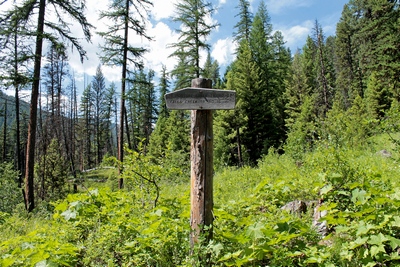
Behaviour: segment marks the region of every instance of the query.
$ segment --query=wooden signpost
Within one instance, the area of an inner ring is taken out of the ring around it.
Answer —
[[[198,242],[198,238],[203,233],[209,241],[212,238],[213,208],[213,119],[212,110],[223,109],[234,109],[235,105],[235,91],[211,89],[213,82],[209,79],[198,78],[192,80],[192,87],[179,90],[169,93],[165,95],[166,105],[168,109],[191,110],[191,203],[190,223],[192,231],[190,238],[190,242],[191,246]]]

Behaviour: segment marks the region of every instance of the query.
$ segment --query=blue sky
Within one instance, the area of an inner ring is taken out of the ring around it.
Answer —
[[[288,45],[292,50],[296,50],[297,46],[302,47],[307,36],[310,32],[316,19],[319,21],[328,35],[334,34],[335,27],[341,15],[342,7],[349,1],[339,0],[330,1],[316,0],[270,0],[266,2],[268,10],[274,30],[279,30],[283,32]],[[220,32],[224,35],[232,35],[233,27],[239,18],[231,16],[237,14],[238,10],[236,7],[238,1],[227,0],[227,2],[220,7],[218,13],[215,17],[221,24]],[[253,0],[251,3],[253,13],[256,13],[261,0]]]
[[[343,7],[349,1],[343,0],[324,1],[320,0],[266,0],[267,9],[269,13],[274,30],[278,30],[282,32],[287,45],[294,53],[297,48],[302,48],[308,35],[310,35],[316,19],[322,26],[326,36],[335,34],[336,25],[340,18]],[[173,24],[170,18],[174,11],[174,4],[179,0],[153,0],[154,5],[151,9],[151,19],[148,25],[148,33],[155,38],[151,43],[137,37],[131,38],[131,44],[146,46],[150,50],[145,56],[146,67],[152,69],[159,73],[162,65],[166,65],[169,72],[176,63],[175,59],[167,57],[173,52],[166,46],[177,41],[178,36],[175,30],[179,25]],[[239,0],[212,0],[211,2],[218,10],[211,19],[221,25],[213,32],[208,40],[211,46],[211,56],[219,61],[222,70],[232,62],[235,45],[232,40],[233,28],[239,18],[234,16],[240,11],[236,8]],[[70,63],[74,70],[76,78],[82,80],[84,72],[91,79],[99,62],[96,54],[98,46],[101,41],[100,37],[95,35],[91,44],[85,44],[90,59],[81,64],[77,55],[71,55]],[[102,30],[102,22],[98,20],[98,11],[107,7],[107,1],[88,0],[88,20]],[[116,68],[103,67],[103,73],[109,81],[119,82],[120,76],[120,70]],[[255,14],[261,0],[251,0],[251,10]],[[205,58],[206,51],[202,54]]]
[[[349,0],[265,0],[274,30],[278,30],[282,32],[287,45],[294,53],[297,48],[302,48],[308,35],[312,32],[316,18],[322,26],[326,36],[335,34],[336,25],[339,20],[344,5]],[[168,57],[173,51],[166,46],[177,42],[178,36],[175,30],[179,25],[173,24],[170,18],[174,13],[174,4],[179,0],[152,0],[153,6],[150,10],[151,19],[147,25],[148,34],[154,37],[154,41],[149,42],[131,34],[130,43],[136,46],[145,46],[149,51],[145,56],[146,67],[155,71],[157,76],[160,72],[162,65],[166,65],[168,71],[172,70],[176,63],[175,59]],[[221,25],[212,33],[208,40],[211,47],[211,56],[218,61],[222,70],[233,61],[235,46],[232,36],[234,27],[239,18],[234,16],[239,12],[237,7],[239,0],[210,0],[217,10],[213,17],[208,19]],[[88,53],[88,58],[82,65],[76,52],[70,55],[70,65],[74,71],[74,77],[80,85],[84,80],[91,81],[99,62],[97,55],[102,39],[93,32],[92,44],[81,42]],[[99,11],[107,9],[108,1],[86,0],[88,9],[86,15],[89,22],[96,26],[98,31],[106,30],[105,22],[98,19]],[[108,81],[115,81],[119,88],[120,68],[114,68],[103,66],[102,70]],[[261,0],[250,0],[252,13],[256,13]],[[82,34],[79,25],[72,25],[72,31],[77,34]],[[203,51],[203,61],[207,52]]]

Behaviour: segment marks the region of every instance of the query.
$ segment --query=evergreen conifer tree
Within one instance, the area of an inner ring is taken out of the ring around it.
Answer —
[[[167,71],[165,66],[163,66],[162,69],[160,81],[159,90],[160,97],[158,103],[159,103],[157,124],[156,122],[154,131],[150,137],[149,147],[149,151],[151,155],[152,155],[156,158],[160,158],[165,156],[165,151],[167,148],[166,140],[168,139],[168,133],[166,130],[166,123],[170,113],[166,106],[164,95],[169,92],[169,85],[170,83]]]
[[[93,148],[92,140],[94,140],[94,131],[93,127],[94,123],[93,109],[94,111],[93,94],[90,83],[84,90],[82,94],[80,106],[80,113],[78,141],[79,145],[79,154],[80,169],[83,170],[92,168],[95,165],[93,160],[96,156],[93,153]]]
[[[105,131],[104,133],[105,137],[105,152],[110,155],[116,156],[116,152],[115,145],[116,147],[117,134],[114,135],[115,131],[112,130],[117,127],[117,123],[113,123],[113,119],[118,120],[116,115],[117,109],[116,104],[117,106],[116,93],[116,85],[112,82],[106,89],[104,100],[104,105],[105,111],[104,109]]]
[[[59,40],[58,36],[63,36],[62,40],[67,40],[76,48],[79,53],[82,61],[86,54],[77,37],[73,36],[68,26],[71,20],[80,24],[87,41],[91,39],[90,30],[91,26],[88,22],[84,14],[86,6],[85,1],[78,2],[62,1],[53,1],[48,5],[47,0],[35,0],[33,1],[25,1],[20,4],[15,4],[12,9],[8,10],[5,14],[4,21],[8,21],[8,18],[14,17],[24,25],[29,25],[28,21],[31,22],[35,17],[37,20],[36,29],[26,28],[27,35],[35,36],[35,46],[33,76],[32,89],[30,105],[30,119],[28,128],[28,132],[25,180],[26,207],[29,212],[33,210],[35,206],[34,197],[34,173],[37,113],[41,67],[41,62],[43,43],[46,39],[55,45],[59,44]],[[54,12],[57,23],[46,20],[46,12]],[[4,27],[11,28],[15,28],[14,24],[8,24]],[[68,16],[68,23],[66,20]]]
[[[180,23],[180,27],[177,31],[179,35],[178,42],[170,45],[175,51],[169,56],[177,58],[178,62],[174,69],[171,72],[171,76],[175,79],[174,90],[176,90],[191,86],[191,80],[195,78],[199,78],[203,72],[200,62],[201,52],[204,51],[208,52],[210,46],[206,41],[212,30],[216,28],[218,24],[213,22],[209,23],[209,19],[213,14],[215,10],[209,2],[202,0],[179,0],[175,7],[175,16],[172,18],[174,22]],[[189,128],[190,130],[189,111],[174,110],[169,113],[166,123],[165,129],[168,134],[167,148],[175,152],[183,153],[189,157],[190,141]]]
[[[208,24],[206,19],[212,16],[214,9],[210,3],[203,0],[180,0],[175,6],[175,16],[173,17],[173,21],[180,23],[180,29],[177,31],[179,35],[178,42],[171,45],[175,50],[171,56],[177,57],[181,60],[183,60],[186,67],[184,69],[178,68],[172,73],[176,76],[176,71],[183,72],[192,79],[195,78],[199,78],[202,72],[200,64],[200,52],[204,50],[208,51],[210,46],[206,41],[206,37],[210,35],[211,31],[216,28],[218,24],[214,23]]]
[[[94,121],[93,121],[95,144],[96,155],[95,160],[97,166],[100,164],[104,155],[105,147],[106,139],[105,141],[106,123],[106,102],[105,104],[106,89],[105,78],[102,71],[100,63],[96,69],[96,73],[92,80],[92,84],[91,88],[93,97],[93,115]]]
[[[129,44],[129,31],[133,31],[137,35],[147,39],[151,39],[146,33],[146,20],[147,10],[151,3],[149,0],[112,0],[108,10],[104,11],[100,14],[100,19],[105,18],[109,19],[115,23],[109,26],[107,31],[98,33],[105,39],[105,43],[102,49],[101,61],[107,65],[118,66],[122,66],[121,77],[121,90],[120,113],[119,127],[118,150],[118,160],[123,163],[124,128],[125,114],[126,83],[128,71],[128,64],[130,63],[137,67],[141,68],[143,63],[138,60],[146,50],[142,47],[134,47]],[[119,188],[123,188],[123,178],[119,179]],[[122,172],[121,166],[118,172]]]
[[[62,118],[61,114],[62,104],[62,98],[65,94],[63,84],[66,78],[69,74],[68,57],[66,53],[65,45],[61,44],[57,46],[53,45],[50,46],[47,56],[47,63],[43,69],[42,82],[47,94],[47,111],[51,114],[47,120],[47,125],[44,130],[48,132],[50,139],[43,141],[48,145],[52,139],[57,137],[57,141],[61,143],[62,139]]]
[[[340,102],[345,109],[349,109],[353,101],[358,96],[364,97],[365,87],[359,65],[359,61],[356,59],[358,48],[355,44],[356,20],[353,16],[348,4],[346,4],[343,9],[341,17],[336,29],[336,35],[335,46],[336,44],[335,54],[336,58],[337,78],[336,82],[338,91],[335,97],[340,100]]]
[[[315,69],[316,83],[315,92],[317,95],[317,100],[316,104],[318,109],[318,116],[323,118],[331,107],[332,105],[334,94],[334,80],[335,76],[331,68],[329,72],[329,65],[334,65],[328,61],[334,60],[327,57],[327,51],[326,40],[321,26],[317,20],[315,22],[312,39],[314,43],[314,58],[315,62],[314,65]]]
[[[293,61],[291,66],[290,75],[286,83],[286,89],[285,94],[286,102],[286,107],[285,111],[287,114],[286,123],[286,127],[291,127],[296,120],[296,118],[301,111],[301,107],[304,102],[305,98],[310,95],[310,89],[307,85],[307,79],[305,71],[304,62],[304,55],[298,50],[294,56]]]
[[[250,41],[250,35],[253,18],[253,15],[250,10],[250,2],[247,0],[239,0],[239,5],[236,7],[239,9],[239,13],[234,17],[239,17],[239,21],[235,24],[234,28],[237,29],[235,33],[233,35],[235,41],[239,43],[243,40]]]
[[[211,57],[210,53],[208,53],[206,61],[203,68],[202,74],[201,76],[205,78],[211,79],[214,88],[218,88],[221,82],[220,83],[219,69],[219,65],[217,60],[212,60]]]
[[[241,126],[234,127],[233,131],[243,127],[243,133],[240,138],[242,143],[246,149],[251,163],[255,163],[260,156],[264,148],[264,141],[261,136],[260,127],[263,127],[264,120],[263,117],[267,111],[264,109],[264,105],[259,102],[262,97],[263,82],[260,76],[260,70],[256,63],[253,59],[250,47],[246,41],[243,41],[239,50],[237,60],[235,63],[234,72],[233,76],[235,89],[237,93],[237,108],[244,115],[240,116],[241,121],[237,123]]]
[[[23,184],[23,176],[25,172],[23,164],[25,155],[23,151],[22,144],[25,140],[21,134],[20,97],[19,91],[26,86],[32,81],[32,74],[29,70],[29,66],[33,61],[34,56],[30,48],[30,39],[31,37],[24,34],[27,27],[27,21],[16,13],[14,13],[11,17],[5,18],[0,18],[0,49],[2,52],[2,56],[0,56],[0,86],[6,89],[12,87],[15,91],[14,97],[15,99],[15,156],[16,162],[15,166],[18,173],[18,186],[21,188]]]

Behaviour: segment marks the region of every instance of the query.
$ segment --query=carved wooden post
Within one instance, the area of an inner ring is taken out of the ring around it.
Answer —
[[[212,110],[221,109],[233,109],[235,105],[235,91],[212,89],[212,81],[209,79],[197,78],[192,81],[192,87],[179,90],[166,94],[165,97],[167,108],[184,110],[190,109],[191,110],[191,212],[190,223],[192,231],[190,237],[190,243],[192,248],[199,240],[199,236],[204,234],[207,240],[212,239],[212,229],[213,217],[212,213],[213,207],[213,117]]]
[[[190,223],[192,231],[190,238],[191,246],[198,242],[199,234],[206,234],[207,241],[212,238],[212,228],[213,218],[212,214],[213,206],[213,122],[213,110],[192,110],[191,113],[191,195],[191,212]],[[199,78],[192,80],[192,88],[212,88],[212,80]],[[205,226],[207,229],[207,234],[201,229]]]

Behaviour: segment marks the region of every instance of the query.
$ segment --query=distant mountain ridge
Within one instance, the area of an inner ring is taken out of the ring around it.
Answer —
[[[12,126],[15,122],[16,118],[15,103],[15,97],[7,95],[2,91],[0,91],[0,128],[3,128],[5,111],[7,115],[7,126]],[[29,112],[30,104],[27,102],[20,99],[20,110],[21,120],[28,117]]]

